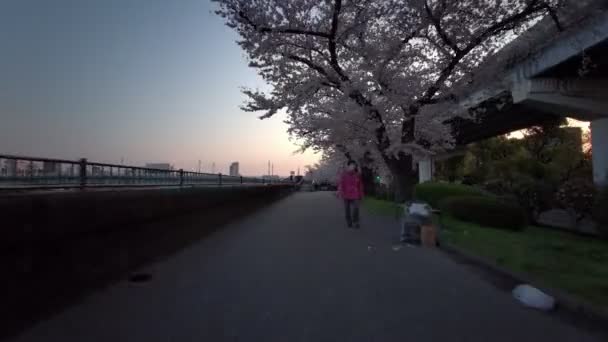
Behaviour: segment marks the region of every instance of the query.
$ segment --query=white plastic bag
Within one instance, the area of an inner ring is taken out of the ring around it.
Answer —
[[[430,215],[431,211],[427,203],[411,203],[408,209],[409,214],[412,215],[419,215],[425,217],[431,216]]]
[[[534,308],[545,311],[551,311],[555,306],[555,299],[536,288],[527,284],[523,284],[514,288],[512,292],[514,298],[526,306]]]

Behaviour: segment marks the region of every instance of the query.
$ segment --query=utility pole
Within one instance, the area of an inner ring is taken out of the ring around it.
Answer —
[[[267,175],[270,176],[271,174],[271,163],[269,159],[268,164],[268,168]]]
[[[271,175],[272,176],[274,176],[274,164],[272,164]]]
[[[201,168],[202,164],[201,166],[201,160],[198,160],[198,173],[201,173]]]
[[[215,172],[215,162],[212,163],[212,168],[211,173],[214,174]]]

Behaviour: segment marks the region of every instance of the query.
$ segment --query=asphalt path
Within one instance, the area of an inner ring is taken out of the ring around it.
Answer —
[[[394,219],[371,216],[364,211],[361,230],[346,229],[341,204],[330,192],[295,194],[230,225],[161,262],[151,265],[139,271],[152,277],[138,284],[125,280],[89,296],[85,300],[16,337],[13,341],[147,341],[382,341],[596,341],[600,339],[544,313],[524,308],[512,299],[509,293],[500,290],[485,281],[469,268],[456,262],[438,250],[397,245],[398,228]]]

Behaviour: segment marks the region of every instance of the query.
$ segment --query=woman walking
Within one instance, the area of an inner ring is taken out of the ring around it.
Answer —
[[[349,161],[347,164],[347,169],[340,177],[338,188],[338,195],[343,199],[345,207],[345,213],[347,225],[349,228],[353,228],[353,223],[356,229],[360,228],[359,213],[360,201],[363,197],[364,193],[362,180],[357,168],[357,164],[353,161]]]

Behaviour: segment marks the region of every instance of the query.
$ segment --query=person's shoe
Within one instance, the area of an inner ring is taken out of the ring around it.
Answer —
[[[353,228],[352,224],[347,224],[347,228],[352,229]]]
[[[360,229],[360,224],[359,223],[355,223],[354,228],[356,229]]]

